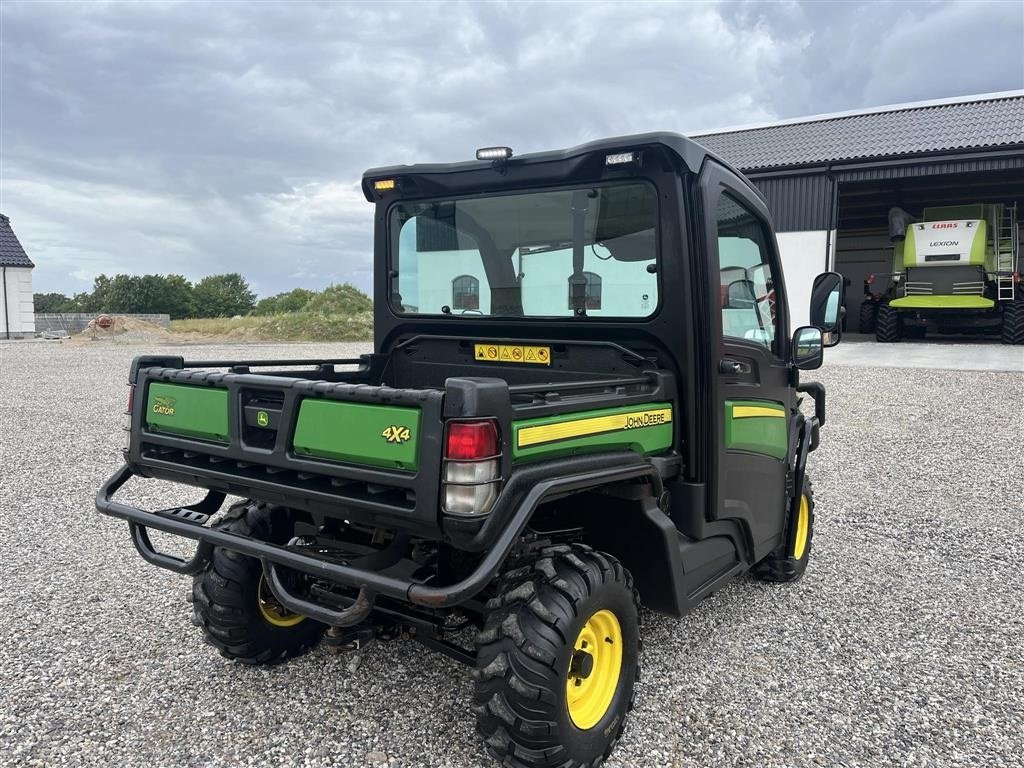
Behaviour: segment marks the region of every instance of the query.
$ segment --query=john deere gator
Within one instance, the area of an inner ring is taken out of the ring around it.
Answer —
[[[300,655],[322,642],[349,649],[374,639],[408,638],[472,668],[476,687],[471,705],[485,748],[505,766],[595,766],[607,757],[626,726],[641,662],[640,606],[678,618],[739,576],[789,583],[805,573],[811,553],[816,504],[805,466],[825,420],[825,388],[800,378],[838,338],[843,279],[829,272],[816,279],[809,312],[816,325],[790,330],[790,308],[768,209],[749,181],[697,144],[676,134],[649,134],[608,139],[564,150],[515,157],[506,146],[479,150],[475,161],[368,170],[361,187],[375,210],[375,351],[352,360],[196,360],[152,355],[136,358],[129,373],[130,419],[124,463],[96,495],[99,511],[126,521],[137,553],[157,566],[191,576],[195,622],[209,645],[243,664],[269,664]],[[116,494],[137,475],[204,492],[200,500],[156,511],[126,504]],[[154,547],[151,530],[197,541],[194,553],[183,558]],[[656,669],[654,679],[689,671]]]

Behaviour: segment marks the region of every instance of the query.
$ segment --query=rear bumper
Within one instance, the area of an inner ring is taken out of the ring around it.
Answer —
[[[261,560],[274,595],[290,609],[337,627],[359,622],[369,614],[377,594],[433,609],[455,606],[475,596],[494,578],[537,506],[549,499],[594,486],[646,477],[654,484],[656,493],[661,494],[662,480],[653,463],[633,453],[611,453],[552,462],[522,470],[507,483],[493,509],[469,548],[479,552],[484,541],[490,543],[474,571],[457,583],[435,586],[394,577],[382,572],[393,561],[380,570],[345,565],[310,553],[297,546],[272,544],[205,525],[223,503],[226,494],[210,490],[202,502],[188,507],[149,511],[114,500],[116,494],[135,473],[126,464],[107,480],[96,495],[96,507],[101,513],[128,521],[131,538],[141,557],[153,564],[182,574],[194,574],[206,567],[214,547],[222,547]],[[277,573],[279,566],[344,587],[359,589],[359,595],[350,607],[341,611],[316,604],[288,592]],[[198,541],[194,555],[188,560],[157,551],[148,537],[151,529]]]

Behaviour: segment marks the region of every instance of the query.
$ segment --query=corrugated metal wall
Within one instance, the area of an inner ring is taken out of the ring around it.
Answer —
[[[827,175],[825,168],[805,173],[781,172],[777,175],[750,175],[751,180],[763,194],[773,215],[776,230],[781,232],[816,231],[828,229],[832,221],[831,210],[833,202],[833,183]],[[1024,169],[1024,155],[1007,155],[996,157],[980,154],[977,157],[909,162],[897,160],[873,167],[844,168],[840,165],[833,168],[832,173],[837,183],[921,177],[949,174],[965,174]]]
[[[832,201],[832,183],[824,172],[808,175],[751,178],[753,182],[766,198],[767,204],[772,213],[776,232],[814,231],[829,229]]]
[[[987,157],[982,156],[973,158],[928,163],[896,164],[873,168],[848,169],[836,168],[833,173],[840,182],[866,181],[927,176],[946,174],[973,173],[1012,170],[1024,168],[1024,157],[1019,156],[1001,157]]]

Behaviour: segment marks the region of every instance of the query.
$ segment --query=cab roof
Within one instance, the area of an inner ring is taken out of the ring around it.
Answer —
[[[697,142],[680,134],[668,132],[653,132],[596,140],[565,149],[524,154],[497,162],[493,160],[470,160],[461,162],[386,166],[367,170],[363,175],[362,186],[367,201],[378,202],[382,197],[373,188],[373,181],[390,178],[414,178],[418,181],[431,181],[435,183],[418,184],[419,192],[426,192],[423,186],[439,192],[458,176],[457,186],[469,185],[474,181],[478,184],[486,184],[485,179],[491,179],[489,186],[493,186],[493,173],[497,167],[503,175],[514,169],[526,169],[546,164],[560,164],[565,168],[564,177],[569,178],[584,158],[647,149],[660,149],[662,154],[675,159],[683,169],[698,173],[706,157],[712,157],[722,164],[726,163]]]

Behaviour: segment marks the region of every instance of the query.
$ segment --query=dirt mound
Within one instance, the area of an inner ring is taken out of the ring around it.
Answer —
[[[100,322],[100,318],[94,318],[85,329],[71,337],[71,342],[87,342],[108,340],[149,342],[166,341],[172,340],[174,336],[170,331],[156,324],[136,318],[117,315],[105,316],[109,322]]]

